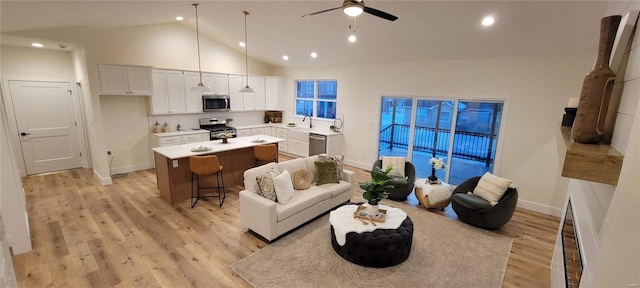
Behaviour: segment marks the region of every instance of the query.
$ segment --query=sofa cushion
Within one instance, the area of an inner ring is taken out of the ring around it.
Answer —
[[[343,193],[351,190],[353,185],[349,182],[343,181],[342,180],[338,182],[340,183],[331,183],[323,184],[317,187],[325,188],[331,192],[331,196],[334,197]]]
[[[259,195],[259,186],[255,178],[264,172],[273,171],[277,171],[274,175],[280,175],[280,170],[277,163],[272,162],[267,164],[257,167],[249,169],[244,172],[244,185],[245,189],[253,192]]]
[[[315,161],[319,160],[318,159],[318,155],[313,155],[315,156],[310,156],[306,158],[305,159],[305,160],[307,167],[308,172],[309,170],[311,183],[315,183],[317,180],[317,172],[315,164]]]
[[[310,173],[306,170],[308,169],[297,169],[293,174],[293,185],[294,189],[299,190],[304,190],[310,188],[311,182],[310,177]]]
[[[318,173],[317,178],[316,185],[320,185],[328,183],[339,183],[338,175],[336,170],[337,164],[335,161],[323,161],[317,160],[319,161],[315,161],[316,168]]]
[[[338,177],[338,179],[343,179],[343,175],[344,163],[343,165],[344,160],[344,156],[333,156],[326,154],[321,154],[319,155],[318,156],[318,160],[321,161],[335,161],[337,165],[336,169]]]
[[[283,205],[287,204],[294,194],[294,190],[290,175],[288,171],[284,170],[281,174],[273,178],[275,189],[277,196],[278,203],[283,204]]]
[[[298,169],[307,169],[306,163],[304,158],[298,158],[290,160],[281,162],[278,163],[278,164],[280,171],[288,170],[291,174],[292,173]]]
[[[308,189],[304,190],[296,190],[293,196],[286,205],[277,205],[276,209],[277,219],[278,222],[282,221],[319,203],[330,198],[331,198],[331,192],[324,188],[316,186],[312,186]]]

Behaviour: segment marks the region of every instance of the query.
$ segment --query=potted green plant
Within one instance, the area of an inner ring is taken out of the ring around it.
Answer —
[[[389,194],[386,190],[388,188],[392,188],[393,186],[386,183],[393,178],[387,174],[392,170],[392,166],[390,165],[383,170],[375,166],[371,172],[372,179],[368,182],[360,182],[359,184],[360,188],[364,190],[363,197],[365,199],[368,201],[367,210],[367,215],[377,215],[379,206],[378,205],[381,200],[387,198]]]

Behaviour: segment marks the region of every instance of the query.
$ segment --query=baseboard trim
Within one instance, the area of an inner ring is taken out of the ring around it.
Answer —
[[[355,161],[345,159],[344,162],[344,164],[358,168],[369,171],[372,167],[373,163],[366,163]]]
[[[151,163],[141,163],[143,164],[138,164],[125,166],[117,167],[113,167],[111,171],[112,175],[117,174],[122,174],[135,171],[149,169],[154,167],[155,166]]]
[[[562,215],[563,210],[559,208],[552,207],[547,205],[544,205],[537,203],[525,200],[518,200],[518,202],[517,207],[549,215],[559,217],[563,216]]]
[[[93,169],[94,176],[99,182],[102,186],[105,186],[113,184],[112,179],[111,177],[103,177],[97,170]]]

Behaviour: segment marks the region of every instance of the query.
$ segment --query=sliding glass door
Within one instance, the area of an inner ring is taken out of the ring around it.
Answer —
[[[441,158],[447,163],[447,169],[438,170],[435,175],[440,179],[452,184],[459,184],[470,177],[483,175],[487,171],[491,172],[493,169],[503,105],[502,102],[475,100],[443,100],[420,98],[408,98],[382,97],[379,143],[379,151],[378,156],[404,156],[415,165],[417,178],[427,178],[431,173],[431,167],[429,161],[432,157]]]

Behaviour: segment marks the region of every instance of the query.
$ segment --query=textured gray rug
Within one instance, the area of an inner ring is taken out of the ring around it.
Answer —
[[[466,224],[434,214],[423,209],[396,202],[387,202],[383,204],[402,208],[414,222],[413,246],[409,258],[401,264],[386,268],[367,268],[350,263],[339,256],[331,247],[330,230],[327,214],[260,250],[230,265],[233,270],[255,287],[501,287],[512,243],[511,239],[497,234],[475,228]]]

